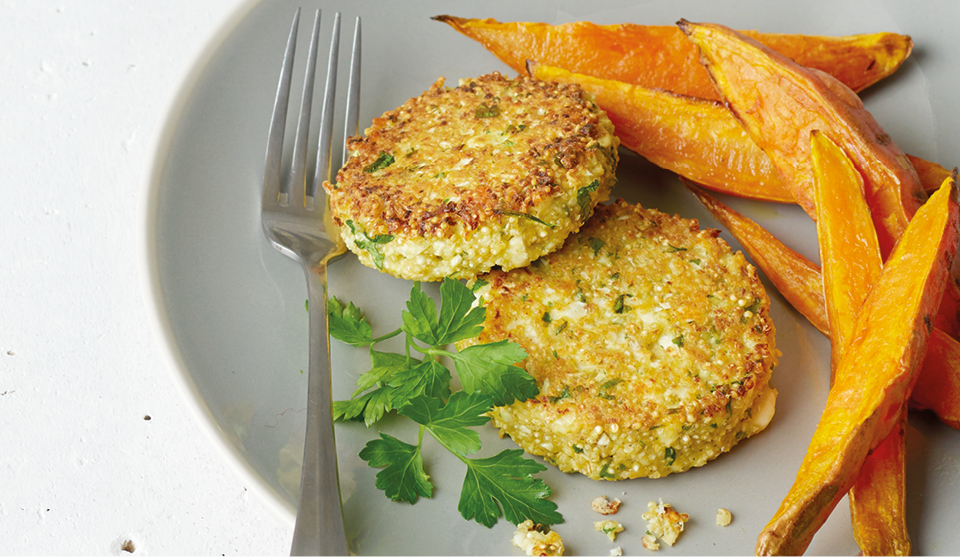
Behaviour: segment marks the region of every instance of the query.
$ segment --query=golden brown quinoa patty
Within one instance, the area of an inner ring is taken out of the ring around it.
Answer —
[[[620,202],[600,206],[579,233],[569,238],[563,248],[534,262],[530,267],[506,272],[494,271],[480,278],[488,283],[477,291],[487,310],[483,334],[467,344],[509,339],[522,345],[530,355],[523,365],[541,386],[539,397],[492,411],[492,423],[530,453],[543,456],[564,471],[577,471],[595,479],[657,477],[699,466],[733,447],[738,441],[763,429],[772,417],[777,392],[767,385],[777,358],[768,298],[754,268],[717,236],[718,230],[699,230],[698,223]]]
[[[428,91],[374,120],[363,136],[350,139],[350,149],[355,152],[338,174],[336,185],[323,184],[330,198],[332,215],[347,245],[363,263],[402,278],[418,280],[438,280],[444,277],[471,278],[496,266],[506,269],[517,268],[559,247],[569,234],[579,229],[596,203],[607,199],[614,182],[618,142],[608,117],[578,85],[548,83],[523,76],[513,79],[495,73],[461,81],[457,88],[445,88],[442,77]]]

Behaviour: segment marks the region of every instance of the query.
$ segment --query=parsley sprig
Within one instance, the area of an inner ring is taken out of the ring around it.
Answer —
[[[352,303],[345,305],[335,297],[328,302],[330,335],[354,347],[367,347],[372,367],[358,378],[356,388],[350,399],[334,402],[334,417],[338,420],[363,420],[369,428],[392,410],[420,425],[415,445],[383,433],[367,443],[358,455],[372,467],[381,469],[374,484],[393,500],[414,503],[420,498],[432,498],[434,486],[423,462],[422,453],[425,432],[467,466],[458,508],[463,517],[491,528],[501,516],[516,525],[527,519],[547,525],[563,522],[555,504],[547,499],[552,489],[533,475],[546,469],[541,463],[523,457],[523,450],[505,450],[490,458],[473,457],[481,448],[480,435],[472,428],[487,424],[492,407],[529,399],[540,393],[534,379],[516,364],[528,356],[520,345],[506,341],[470,346],[461,351],[447,350],[448,345],[480,335],[486,309],[476,304],[473,292],[458,281],[445,278],[440,287],[441,302],[439,312],[433,299],[415,282],[402,315],[402,327],[376,338],[362,311]],[[380,352],[373,345],[405,333],[404,353]],[[440,359],[452,360],[463,390],[451,391],[452,374]]]

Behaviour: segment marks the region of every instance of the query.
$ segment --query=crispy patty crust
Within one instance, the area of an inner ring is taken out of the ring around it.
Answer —
[[[776,392],[767,384],[778,357],[767,296],[754,268],[710,229],[700,230],[697,222],[620,202],[599,206],[587,224],[558,251],[541,258],[527,268],[492,272],[480,278],[488,283],[476,291],[487,311],[482,335],[468,344],[508,339],[522,345],[530,356],[522,364],[542,389],[537,398],[494,409],[491,422],[531,454],[543,456],[564,471],[577,471],[595,479],[658,477],[702,465],[764,428],[773,416]]]
[[[428,91],[374,120],[363,136],[349,139],[353,155],[337,175],[337,184],[323,184],[330,198],[332,216],[347,246],[365,264],[402,278],[417,280],[439,280],[445,277],[472,278],[497,266],[505,270],[523,266],[560,246],[569,234],[579,229],[597,203],[606,200],[615,181],[618,142],[609,118],[578,85],[549,83],[522,76],[512,80],[496,73],[461,81],[457,88],[445,88],[442,77]]]

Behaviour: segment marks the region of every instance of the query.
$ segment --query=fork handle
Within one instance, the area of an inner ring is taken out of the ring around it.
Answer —
[[[332,408],[331,364],[329,350],[326,285],[326,265],[322,263],[307,270],[309,323],[309,353],[307,421],[298,510],[290,555],[348,555],[341,503]]]

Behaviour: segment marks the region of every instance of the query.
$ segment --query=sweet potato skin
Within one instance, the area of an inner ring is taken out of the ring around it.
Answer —
[[[701,60],[730,109],[750,133],[757,145],[767,153],[779,170],[784,184],[801,206],[815,219],[809,151],[809,133],[817,129],[845,148],[854,165],[863,177],[868,202],[872,210],[883,254],[890,252],[925,196],[917,174],[905,156],[866,109],[855,93],[828,74],[801,66],[792,60],[727,27],[714,24],[696,24],[682,20],[678,26],[700,48]]]
[[[720,99],[699,61],[697,51],[684,38],[675,26],[659,26],[630,24],[598,25],[588,22],[578,22],[555,26],[536,22],[500,22],[493,19],[471,19],[439,14],[432,19],[446,23],[464,35],[475,40],[517,72],[523,72],[527,59],[566,70],[706,99]],[[761,33],[754,31],[742,31],[748,35],[804,65],[832,74],[852,89],[858,91],[893,73],[910,55],[913,45],[909,36],[890,33],[881,33],[840,37]]]
[[[955,371],[960,369],[960,342],[938,329],[934,330],[927,344],[927,352],[923,368],[911,394],[911,406],[918,409],[932,410],[943,423],[960,431],[960,372]]]
[[[951,181],[939,190],[918,212],[887,262],[877,283],[868,296],[858,317],[854,339],[837,368],[836,380],[829,394],[826,406],[794,485],[773,518],[758,538],[757,555],[801,554],[834,507],[852,486],[859,470],[869,453],[887,436],[899,419],[902,406],[912,390],[925,350],[926,340],[933,328],[932,319],[948,277],[958,238],[956,183]]]

